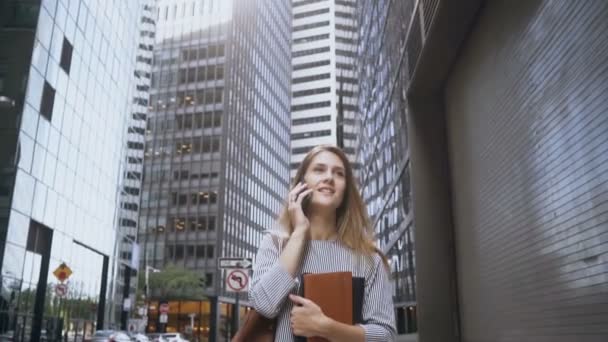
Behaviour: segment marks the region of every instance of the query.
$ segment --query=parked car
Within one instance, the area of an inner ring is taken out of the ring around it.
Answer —
[[[190,342],[180,333],[163,333],[162,336],[167,342]]]
[[[148,342],[152,341],[145,335],[140,333],[130,333],[129,335],[132,339],[133,341],[140,342]]]
[[[167,342],[167,340],[163,338],[161,333],[152,333],[148,334],[150,341],[155,342]]]
[[[122,331],[108,330],[97,330],[90,341],[95,342],[131,342],[133,341],[126,332]]]

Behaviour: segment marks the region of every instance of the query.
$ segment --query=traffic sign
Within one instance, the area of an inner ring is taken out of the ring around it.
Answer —
[[[221,257],[223,258],[219,258],[219,268],[222,269],[247,269],[251,268],[253,264],[251,258],[228,257]]]
[[[55,269],[53,273],[58,280],[63,283],[63,282],[69,278],[72,273],[72,270],[64,263],[62,263]]]
[[[57,284],[55,287],[55,295],[56,293],[57,297],[62,298],[66,297],[66,296],[68,292],[68,285],[66,284]]]
[[[249,282],[249,276],[247,270],[239,269],[234,269],[226,272],[226,280],[225,278],[226,286],[226,290],[229,292],[240,292],[247,291],[247,287]]]

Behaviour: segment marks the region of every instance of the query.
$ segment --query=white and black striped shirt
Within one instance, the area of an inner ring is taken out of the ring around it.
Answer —
[[[395,325],[391,287],[386,269],[379,255],[374,255],[373,259],[363,257],[336,240],[311,240],[306,246],[302,263],[300,269],[300,274],[307,273],[322,273],[346,271],[352,272],[353,277],[361,277],[365,279],[363,305],[362,309],[363,323],[359,325],[365,329],[366,341],[393,341],[395,337]],[[294,336],[290,324],[290,314],[293,304],[288,298],[289,293],[297,294],[299,290],[299,281],[288,273],[278,261],[280,250],[270,233],[266,235],[262,241],[256,256],[251,286],[249,292],[249,299],[253,306],[258,312],[267,317],[277,317],[277,325],[275,341],[286,342],[294,341]]]

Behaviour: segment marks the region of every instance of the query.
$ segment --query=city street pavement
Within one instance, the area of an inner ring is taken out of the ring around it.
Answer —
[[[398,335],[396,342],[417,342],[417,334],[409,334],[407,335]]]

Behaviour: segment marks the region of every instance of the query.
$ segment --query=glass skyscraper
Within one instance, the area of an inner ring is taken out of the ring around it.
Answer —
[[[291,9],[288,1],[207,0],[203,1],[162,1],[158,2],[151,93],[149,102],[150,114],[147,119],[144,182],[140,212],[141,270],[148,266],[160,269],[172,264],[196,271],[206,283],[206,301],[169,301],[170,307],[166,329],[184,330],[190,326],[189,314],[194,314],[195,335],[212,339],[219,335],[226,336],[231,328],[234,297],[225,293],[223,275],[218,268],[218,256],[253,257],[264,230],[270,229],[288,188],[289,174],[290,33]],[[157,330],[159,321],[157,306],[152,302],[149,313],[149,330]]]
[[[122,185],[125,138],[134,89],[134,74],[139,37],[140,1],[107,2],[102,1],[59,0],[55,1],[2,1],[0,11],[0,93],[2,182],[0,197],[0,258],[1,276],[0,299],[0,336],[17,341],[57,340],[64,337],[70,340],[88,338],[95,329],[113,325],[111,276],[115,271],[115,249],[118,236],[118,200]]]
[[[394,297],[399,333],[416,331],[416,292],[415,257],[410,182],[406,113],[407,109],[406,94],[409,77],[407,58],[405,51],[405,38],[414,8],[413,1],[366,0],[359,2],[360,26],[360,41],[358,50],[359,90],[359,110],[362,114],[362,123],[357,145],[357,158],[361,166],[359,175],[364,199],[372,218],[379,246],[388,256],[394,283]]]
[[[133,90],[130,115],[128,116],[125,134],[125,153],[123,157],[124,169],[120,194],[119,222],[119,236],[116,247],[116,266],[112,275],[113,281],[113,294],[114,312],[116,319],[120,321],[120,328],[126,330],[128,319],[136,309],[137,300],[135,296],[137,292],[138,282],[138,273],[140,254],[139,244],[137,244],[139,207],[141,198],[141,189],[143,178],[143,164],[146,122],[147,115],[152,63],[156,13],[155,6],[155,0],[142,0],[140,4],[141,8],[139,42],[137,46]]]

